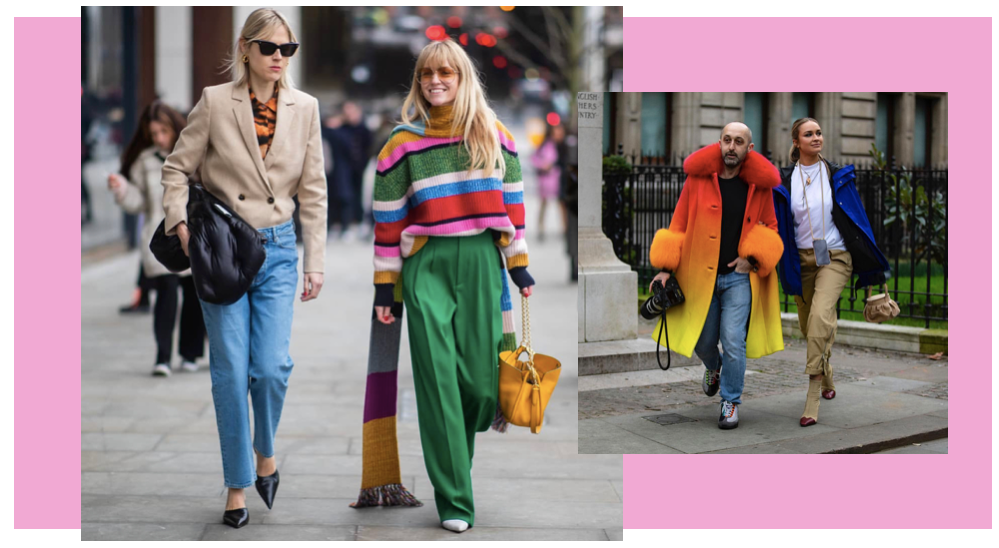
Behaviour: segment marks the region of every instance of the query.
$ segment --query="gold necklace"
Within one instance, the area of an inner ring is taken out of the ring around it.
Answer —
[[[799,165],[799,172],[805,176],[806,178],[806,186],[810,185],[812,181],[810,177],[811,176],[804,172],[803,166],[802,166],[799,161],[798,167]],[[821,174],[821,170],[820,168],[820,172]]]

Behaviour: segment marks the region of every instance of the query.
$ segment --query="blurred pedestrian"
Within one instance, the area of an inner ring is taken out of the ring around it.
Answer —
[[[327,175],[329,184],[327,225],[338,237],[343,238],[347,235],[348,228],[356,222],[354,206],[354,164],[351,151],[351,132],[344,125],[344,115],[339,112],[327,118],[321,131],[323,138],[328,145],[332,155],[332,170]]]
[[[560,148],[560,160],[563,165],[562,181],[560,191],[560,198],[566,211],[567,217],[565,236],[566,238],[567,252],[570,258],[570,281],[578,281],[578,155],[578,150],[574,143],[571,145],[565,140]]]
[[[488,104],[475,67],[463,49],[449,39],[429,43],[418,57],[409,93],[402,107],[402,123],[379,155],[375,194],[375,315],[384,325],[396,322],[393,307],[396,283],[402,282],[401,295],[408,312],[409,339],[415,380],[419,423],[426,468],[435,492],[436,508],[444,528],[460,533],[475,523],[470,470],[476,433],[487,430],[495,418],[498,393],[497,352],[515,347],[509,296],[501,258],[505,258],[507,272],[526,298],[531,295],[534,281],[527,271],[528,256],[524,233],[523,183],[514,140]]]
[[[563,234],[567,223],[564,205],[558,200],[562,173],[559,150],[565,138],[565,128],[560,124],[548,125],[543,142],[532,156],[532,162],[537,172],[538,187],[541,204],[539,209],[538,234],[539,241],[544,241],[544,222],[545,212],[549,201],[556,201],[561,214]]]
[[[205,332],[201,309],[189,269],[175,275],[156,260],[148,246],[158,225],[163,219],[161,175],[164,161],[173,148],[186,123],[178,112],[158,100],[145,107],[140,117],[139,126],[122,156],[121,173],[129,174],[127,178],[119,174],[109,174],[108,185],[118,205],[128,213],[146,216],[141,236],[141,275],[156,292],[153,326],[157,349],[153,370],[154,376],[169,376],[171,372],[172,344],[177,315],[178,287],[184,292],[180,320],[179,353],[182,359],[181,369],[192,372],[198,370],[197,360],[204,355]]]
[[[223,522],[238,529],[248,523],[244,488],[254,485],[268,508],[272,506],[280,478],[276,466],[274,440],[293,364],[289,350],[299,260],[296,245],[293,196],[298,195],[304,245],[303,303],[317,298],[323,285],[326,238],[326,186],[318,100],[294,88],[288,72],[289,60],[300,47],[285,16],[276,10],[263,8],[251,12],[240,31],[228,64],[233,82],[206,88],[189,116],[188,125],[163,168],[164,203],[167,235],[177,234],[186,254],[191,236],[187,225],[188,177],[200,166],[204,188],[236,212],[260,233],[267,258],[246,293],[232,305],[221,305],[201,301],[209,338],[212,390],[220,440],[225,485],[229,490]],[[254,422],[252,443],[247,393],[252,401]]]
[[[363,204],[363,191],[364,173],[371,157],[372,133],[365,124],[363,112],[357,103],[348,100],[343,106],[343,128],[348,136],[351,184],[351,198],[352,224],[347,229],[349,239],[356,237],[361,226],[367,222],[367,217]]]
[[[81,140],[81,171],[90,158],[90,145],[88,137],[92,120],[91,106],[85,90],[82,90],[81,129],[82,129]],[[93,213],[91,197],[85,181],[81,178],[82,183],[81,192],[81,213],[82,221],[81,226],[92,222]]]

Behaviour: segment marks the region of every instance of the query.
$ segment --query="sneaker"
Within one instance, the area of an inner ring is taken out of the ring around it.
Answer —
[[[706,368],[703,380],[702,381],[702,389],[707,396],[713,396],[718,392],[720,372],[716,370],[714,371]]]
[[[723,400],[721,404],[721,411],[718,424],[719,428],[724,429],[733,429],[737,427],[739,423],[738,410],[738,405],[727,401]]]
[[[466,531],[469,527],[468,523],[462,520],[456,519],[449,520],[444,520],[441,525],[446,529],[453,532],[460,533]]]
[[[154,366],[152,374],[155,376],[169,377],[171,373],[171,369],[169,364],[163,363],[159,363]]]
[[[199,365],[192,361],[184,360],[181,365],[182,369],[187,372],[197,372],[199,369]]]

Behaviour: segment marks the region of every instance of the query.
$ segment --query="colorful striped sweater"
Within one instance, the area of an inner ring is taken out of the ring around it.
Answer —
[[[373,208],[375,231],[374,283],[376,288],[375,306],[392,306],[393,289],[400,276],[404,259],[417,253],[430,236],[469,236],[492,230],[497,246],[502,250],[510,277],[519,288],[535,284],[527,270],[528,254],[524,234],[525,218],[522,175],[513,137],[501,123],[496,122],[505,168],[498,168],[487,178],[481,170],[468,171],[469,156],[461,142],[462,136],[451,137],[452,115],[450,106],[432,107],[429,126],[409,125],[397,127],[378,157]]]

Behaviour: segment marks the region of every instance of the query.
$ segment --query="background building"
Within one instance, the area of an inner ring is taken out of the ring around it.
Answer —
[[[605,104],[605,141],[609,154],[619,150],[628,155],[665,156],[673,160],[718,140],[721,128],[729,122],[743,121],[752,129],[757,151],[769,156],[777,164],[785,163],[791,142],[790,129],[794,120],[806,116],[818,119],[827,139],[826,156],[845,162],[862,162],[868,160],[871,142],[899,165],[910,167],[942,166],[947,164],[947,94],[922,92],[888,93],[861,92],[781,93],[740,92],[658,93],[615,93]]]
[[[460,42],[477,65],[491,100],[501,117],[522,126],[531,141],[540,141],[548,121],[568,120],[577,89],[621,89],[623,78],[622,7],[386,7],[286,6],[278,8],[289,20],[302,46],[288,69],[297,87],[318,98],[325,118],[348,99],[360,105],[372,130],[398,117],[398,110],[409,86],[416,55],[431,39],[449,36]],[[106,180],[135,127],[140,109],[157,97],[186,114],[196,103],[204,87],[229,81],[222,66],[245,19],[257,6],[89,7],[82,8],[83,139],[88,153],[83,162],[83,202],[92,215],[83,230],[83,249],[129,237],[132,246],[138,220],[121,214],[106,190]]]

